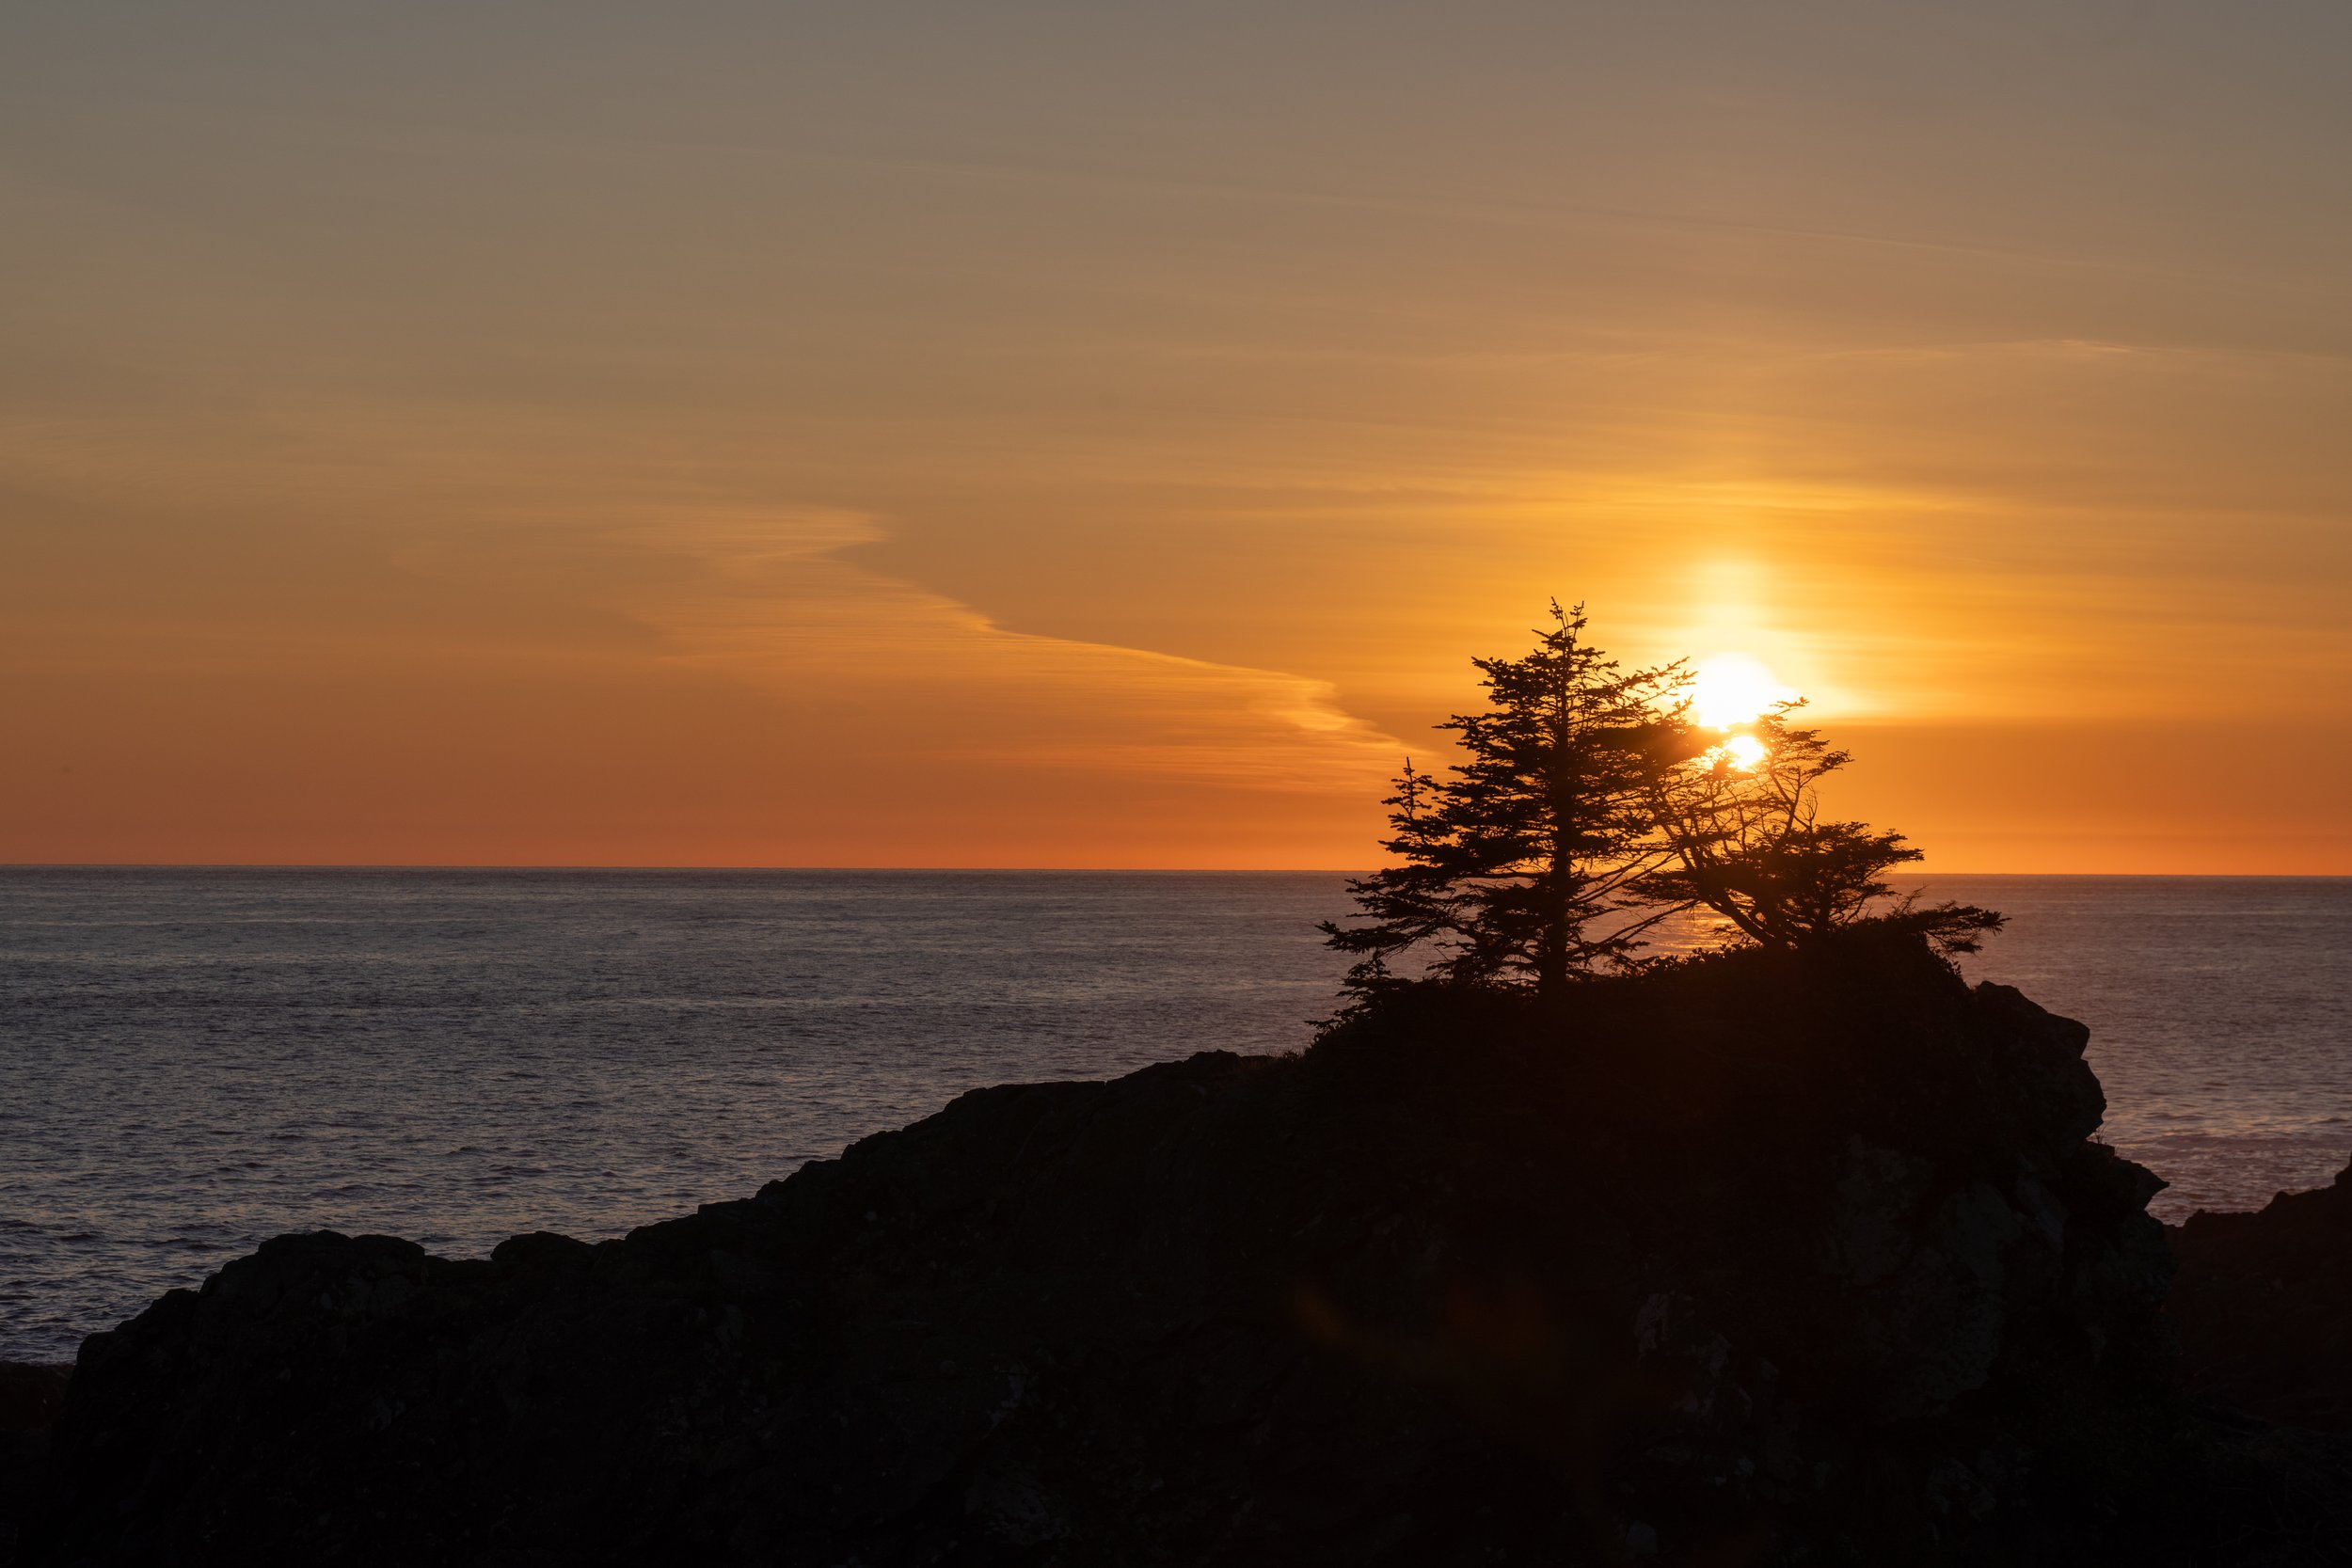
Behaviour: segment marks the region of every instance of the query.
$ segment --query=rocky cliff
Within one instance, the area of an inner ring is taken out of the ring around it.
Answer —
[[[2352,1431],[2352,1168],[2345,1169],[2328,1189],[2280,1195],[2259,1213],[2196,1213],[2172,1234],[2183,1277],[2168,1307],[2179,1326],[2186,1380],[2198,1392],[2275,1421],[2337,1432]]]
[[[2154,1179],[2090,1139],[2104,1109],[2081,1028],[1997,986],[1970,989],[1916,943],[1856,942],[1801,962],[1746,954],[1592,987],[1557,1015],[1461,994],[1422,996],[1337,1030],[1297,1059],[1205,1053],[1114,1081],[994,1087],[738,1200],[594,1245],[546,1234],[515,1238],[487,1260],[446,1261],[388,1237],[285,1236],[84,1347],[24,1553],[31,1562],[994,1564],[2252,1561],[2211,1506],[2202,1441],[2163,1383],[2168,1250],[2144,1207]]]

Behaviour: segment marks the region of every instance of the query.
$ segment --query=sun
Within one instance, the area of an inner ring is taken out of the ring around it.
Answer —
[[[1794,694],[1774,678],[1765,666],[1748,655],[1733,653],[1711,657],[1695,667],[1692,690],[1692,717],[1701,726],[1726,731],[1753,721]]]
[[[1763,763],[1770,753],[1765,744],[1755,736],[1744,734],[1735,734],[1723,742],[1708,749],[1701,759],[1708,765],[1736,772],[1752,772]]]

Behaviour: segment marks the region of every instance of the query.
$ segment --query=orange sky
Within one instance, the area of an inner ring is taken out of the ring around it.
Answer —
[[[1474,700],[1469,656],[1522,649],[1549,594],[1589,600],[1600,641],[1633,660],[1743,651],[1766,662],[1860,758],[1840,804],[1915,837],[1943,870],[2352,872],[2352,295],[2350,13],[2327,4],[1184,6],[151,6],[92,1],[0,13],[0,861],[1349,866],[1369,862],[1384,779],[1441,715]]]

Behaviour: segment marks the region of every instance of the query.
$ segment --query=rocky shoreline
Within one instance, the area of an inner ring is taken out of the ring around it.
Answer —
[[[2155,1179],[2091,1139],[2104,1107],[2080,1027],[1998,986],[1968,987],[1916,942],[1856,940],[1803,958],[1746,953],[1587,988],[1560,1013],[1461,993],[1408,998],[1288,1059],[1208,1053],[1109,1082],[994,1087],[738,1200],[600,1243],[518,1236],[484,1261],[445,1261],[389,1237],[285,1236],[87,1344],[40,1456],[20,1442],[7,1497],[30,1500],[18,1554],[24,1564],[254,1562],[991,1564],[1197,1563],[2290,1563],[2340,1561],[2352,1506],[2343,1428],[2352,1424],[2352,1188],[2282,1200],[2259,1216],[2198,1216],[2172,1239],[2144,1210]]]

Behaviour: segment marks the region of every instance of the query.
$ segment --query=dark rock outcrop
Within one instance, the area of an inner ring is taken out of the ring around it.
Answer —
[[[2280,1195],[2258,1213],[2195,1212],[2171,1236],[2181,1274],[2169,1308],[2179,1326],[2185,1374],[2196,1391],[2271,1420],[2332,1431],[2352,1431],[2352,1166],[2325,1189]]]
[[[0,1361],[0,1566],[13,1562],[21,1525],[39,1498],[50,1429],[61,1404],[71,1368]]]
[[[1996,986],[1970,990],[1917,944],[1857,942],[1803,962],[1743,955],[1589,989],[1565,1015],[1438,996],[1338,1030],[1300,1059],[1204,1054],[1108,1083],[999,1086],[736,1201],[592,1246],[551,1235],[516,1237],[485,1261],[445,1261],[387,1237],[284,1236],[83,1348],[26,1552],[31,1562],[1052,1564],[2217,1561],[2218,1528],[2169,1506],[2201,1460],[2160,1383],[2167,1256],[2146,1172],[2088,1140],[2104,1109],[2076,1026]]]

